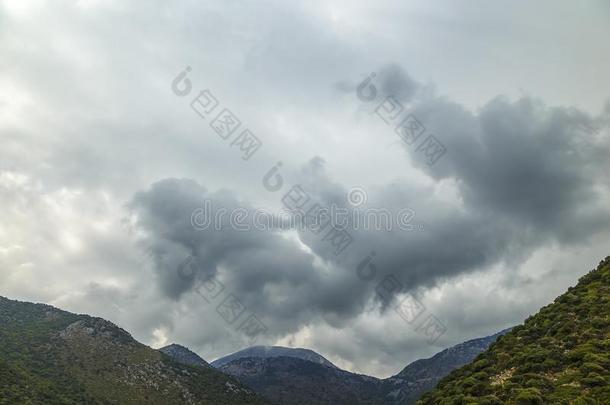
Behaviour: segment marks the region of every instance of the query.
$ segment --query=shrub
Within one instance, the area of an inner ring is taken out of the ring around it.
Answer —
[[[597,401],[589,397],[585,396],[580,396],[574,400],[572,404],[575,405],[597,405]]]
[[[580,370],[583,374],[587,374],[591,372],[604,373],[605,371],[604,367],[603,367],[596,363],[592,362],[586,362],[580,367]]]
[[[539,390],[535,388],[520,389],[516,397],[516,403],[519,405],[539,405],[543,404],[543,400],[541,394]]]
[[[481,359],[472,364],[472,366],[474,369],[474,370],[478,371],[484,368],[491,363],[486,359]]]
[[[476,403],[479,405],[500,405],[503,403],[496,396],[492,395],[487,395],[487,396],[479,398]]]
[[[598,374],[594,372],[590,372],[586,377],[581,380],[584,385],[591,386],[602,386],[606,385],[606,382],[604,378]]]

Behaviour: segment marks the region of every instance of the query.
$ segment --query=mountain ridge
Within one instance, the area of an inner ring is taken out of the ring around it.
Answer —
[[[44,304],[36,304],[0,297],[0,394],[0,403],[46,404],[110,404],[122,403],[164,405],[168,403],[177,404],[263,404],[268,403],[236,380],[213,369],[180,364],[168,356],[137,341],[127,332],[113,323],[104,319],[81,314],[75,314]]]
[[[163,404],[171,397],[174,403],[224,403],[263,404],[264,400],[255,396],[253,391],[237,382],[241,380],[265,392],[257,383],[255,371],[248,380],[239,369],[254,371],[261,368],[268,372],[282,375],[288,389],[283,390],[283,403],[293,403],[294,396],[290,389],[298,391],[304,384],[298,384],[299,378],[313,379],[317,383],[308,390],[301,390],[299,394],[310,399],[309,403],[348,403],[369,404],[396,403],[399,397],[389,392],[385,380],[340,369],[322,356],[309,349],[274,346],[256,346],[244,349],[217,360],[221,373],[188,348],[174,343],[156,350],[137,342],[130,333],[113,323],[102,318],[68,312],[46,304],[17,301],[0,296],[0,337],[4,343],[0,349],[0,378],[5,384],[0,390],[0,398],[37,403],[103,403],[123,400],[126,396],[134,403]],[[326,390],[322,397],[314,393],[321,386],[327,386],[332,381],[340,390]],[[24,386],[23,380],[34,381],[34,385]],[[224,374],[237,376],[235,381]],[[260,357],[241,357],[254,354]],[[203,387],[210,393],[202,394]],[[32,357],[29,349],[36,351]]]
[[[355,404],[368,405],[397,405],[413,404],[425,391],[430,389],[453,369],[469,362],[499,336],[505,333],[508,329],[489,336],[469,340],[446,349],[427,359],[416,360],[408,365],[396,375],[385,379],[350,372],[334,366],[329,367],[317,361],[312,361],[292,356],[281,356],[277,351],[270,355],[259,346],[252,350],[244,349],[211,363],[221,371],[236,378],[275,404],[290,405],[306,404],[311,405]],[[432,368],[436,373],[424,371],[437,362],[440,356],[447,362],[448,366]],[[291,353],[299,349],[282,348]],[[326,396],[320,396],[317,392],[324,392]],[[309,349],[304,349],[321,356]],[[256,352],[264,355],[255,356]]]
[[[453,370],[470,362],[479,354],[486,349],[501,336],[509,332],[513,328],[508,328],[492,335],[468,340],[445,349],[428,358],[416,360],[410,363],[402,370],[397,374],[384,380],[396,388],[393,394],[406,403],[413,403],[425,392],[435,387],[436,384]]]

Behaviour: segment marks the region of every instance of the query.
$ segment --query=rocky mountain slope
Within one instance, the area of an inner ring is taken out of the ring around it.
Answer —
[[[518,326],[500,338],[470,364],[454,371],[431,392],[425,395],[419,404],[610,404],[610,257],[607,257],[598,267],[581,278],[575,287],[571,287],[551,304],[544,307],[535,315],[528,318],[523,325]]]
[[[69,313],[47,305],[15,301],[0,297],[0,404],[215,404],[261,404],[266,403],[256,394],[235,380],[213,369],[180,364],[161,352],[152,349],[134,340],[126,331],[103,319]]]

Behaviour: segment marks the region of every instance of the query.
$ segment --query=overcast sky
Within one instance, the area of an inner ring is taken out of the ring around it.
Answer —
[[[48,303],[70,311],[105,317],[131,332],[135,338],[156,348],[173,342],[186,345],[209,361],[249,345],[238,325],[244,317],[255,313],[268,329],[255,342],[311,348],[347,370],[383,377],[396,373],[409,363],[467,339],[488,335],[521,322],[553,299],[610,253],[610,101],[610,4],[606,1],[437,1],[233,1],[44,1],[4,0],[0,8],[0,295],[15,299]],[[191,225],[191,214],[207,201],[218,207],[280,212],[282,196],[298,183],[319,204],[351,207],[346,195],[354,188],[366,192],[366,202],[357,209],[413,210],[414,230],[350,230],[354,242],[337,256],[322,236],[283,227],[260,231],[197,229]],[[374,110],[389,95],[405,107],[403,115],[413,114],[438,141],[447,150],[433,166],[416,144],[408,144]],[[404,286],[394,300],[414,296],[425,306],[419,322],[407,323],[375,293],[377,285],[390,274]],[[210,278],[222,282],[225,296],[237,297],[244,307],[242,318],[230,325],[195,289]],[[211,120],[226,107],[242,122],[239,130],[226,141],[210,127]],[[234,138],[247,127],[263,144],[247,161]],[[189,104],[206,88],[219,104],[209,116],[200,117]],[[432,344],[417,326],[427,315],[434,315],[447,331]],[[355,269],[373,251],[376,277],[363,281]],[[264,185],[263,178],[278,163],[283,186],[275,192]],[[357,96],[357,86],[374,72],[375,100]],[[188,66],[189,94],[177,95],[171,83]],[[180,278],[176,268],[191,256],[200,270],[191,277]]]

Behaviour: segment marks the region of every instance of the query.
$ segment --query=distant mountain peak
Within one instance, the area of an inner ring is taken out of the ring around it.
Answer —
[[[208,363],[202,358],[198,355],[186,347],[178,344],[173,343],[163,347],[157,350],[169,356],[174,360],[182,364],[207,367],[210,367],[209,363]]]
[[[288,356],[274,356],[270,357],[245,357],[235,359],[218,368],[223,372],[236,378],[275,404],[290,405],[304,404],[313,405],[333,405],[337,404],[380,405],[383,397],[380,387],[381,380],[371,377],[352,373],[336,368],[323,365],[319,363]]]
[[[211,365],[217,368],[219,368],[226,364],[238,359],[247,358],[264,358],[287,357],[297,358],[303,360],[308,361],[335,369],[339,369],[334,364],[321,355],[310,349],[298,348],[293,348],[278,346],[253,346],[247,348],[223,357],[212,362]]]

